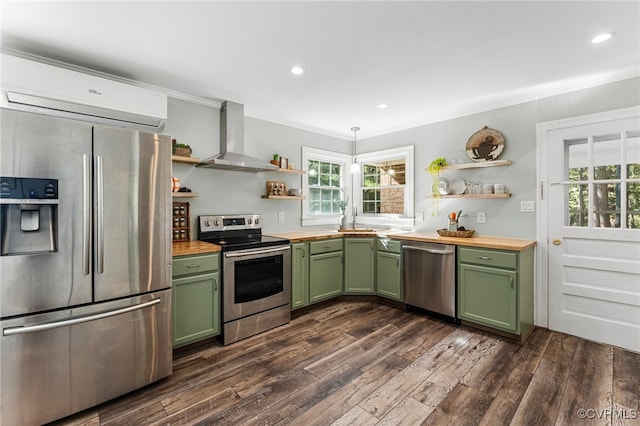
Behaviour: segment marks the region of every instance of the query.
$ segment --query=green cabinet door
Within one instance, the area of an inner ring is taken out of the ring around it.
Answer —
[[[517,274],[515,270],[509,270],[469,264],[459,263],[458,290],[458,304],[459,318],[509,332],[519,333],[518,308]]]
[[[309,259],[309,299],[310,303],[316,302],[341,295],[343,291],[343,254],[341,250],[332,252],[312,255]]]
[[[294,309],[309,305],[309,247],[308,243],[300,242],[302,243],[293,243],[291,246],[292,264],[292,274],[291,308]]]
[[[374,265],[375,259],[375,238],[347,238],[344,240],[345,260],[345,293],[352,294],[374,294],[375,274],[375,269]]]
[[[192,275],[173,279],[173,347],[179,346],[219,334],[220,328],[219,272]]]
[[[376,291],[378,295],[395,300],[402,301],[402,283],[401,279],[402,275],[401,262],[401,255],[396,253],[391,253],[382,251],[378,251],[377,254],[376,271],[377,289]]]

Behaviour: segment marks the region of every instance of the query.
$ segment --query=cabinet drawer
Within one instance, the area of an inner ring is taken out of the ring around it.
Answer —
[[[172,276],[175,277],[185,275],[202,273],[216,271],[219,269],[219,254],[214,254],[213,255],[187,256],[175,258],[173,260]]]
[[[399,241],[380,238],[377,241],[377,251],[383,251],[387,252],[401,254],[401,242]]]
[[[517,269],[517,253],[497,250],[459,247],[458,256],[458,261],[461,263],[468,263],[486,266],[490,266],[513,269]]]
[[[311,242],[309,247],[310,255],[325,253],[342,250],[343,246],[342,238],[335,239],[330,239],[318,241]]]

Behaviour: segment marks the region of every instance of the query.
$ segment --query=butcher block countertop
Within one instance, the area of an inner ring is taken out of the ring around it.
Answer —
[[[435,232],[409,232],[401,234],[390,234],[389,237],[394,239],[448,244],[452,244],[461,246],[487,248],[517,251],[523,251],[536,245],[536,240],[531,240],[513,239],[504,237],[474,236],[468,238],[450,237],[444,237],[439,235]]]
[[[514,239],[502,237],[478,236],[473,236],[469,238],[445,237],[440,236],[435,232],[401,232],[397,233],[386,231],[382,231],[370,230],[366,231],[362,230],[339,232],[335,230],[327,230],[323,231],[303,231],[272,234],[268,234],[278,237],[287,238],[293,243],[298,242],[318,240],[329,238],[334,238],[360,236],[382,236],[399,240],[403,240],[452,244],[462,246],[499,249],[517,251],[523,251],[536,245],[536,240],[530,240]]]
[[[221,251],[221,247],[217,245],[201,241],[195,240],[194,241],[178,242],[172,242],[172,256],[179,256],[212,253]]]

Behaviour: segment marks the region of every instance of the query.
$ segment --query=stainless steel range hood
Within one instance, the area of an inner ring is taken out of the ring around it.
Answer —
[[[244,105],[226,101],[222,103],[220,114],[220,154],[208,158],[201,161],[196,167],[212,168],[226,170],[252,172],[258,172],[278,170],[278,167],[267,162],[244,154]]]

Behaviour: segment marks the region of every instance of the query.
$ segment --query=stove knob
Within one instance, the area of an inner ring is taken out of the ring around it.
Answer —
[[[249,218],[248,220],[248,224],[251,225],[253,223],[253,219]]]
[[[211,225],[212,224],[210,219],[205,219],[204,224],[206,227],[210,227]]]
[[[217,228],[219,225],[219,220],[216,219],[214,222],[214,224]]]
[[[255,218],[255,224],[258,225],[259,223],[259,218]]]

